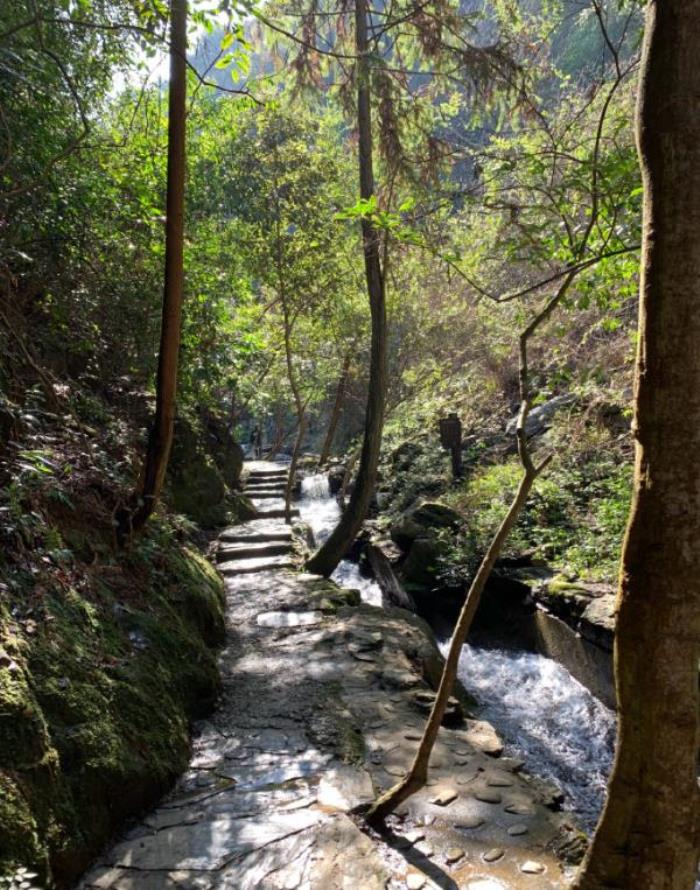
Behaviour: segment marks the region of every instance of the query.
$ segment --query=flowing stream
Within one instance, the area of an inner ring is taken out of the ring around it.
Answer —
[[[529,652],[477,647],[465,644],[460,657],[459,676],[465,686],[482,704],[484,717],[496,727],[504,739],[507,755],[524,758],[528,772],[555,782],[565,795],[565,807],[575,811],[581,827],[591,831],[594,827],[603,804],[607,779],[612,763],[615,733],[615,715],[583,686],[563,667],[551,659]],[[450,642],[443,642],[439,646],[445,655]]]
[[[507,755],[522,757],[533,774],[553,780],[566,796],[565,806],[574,810],[582,827],[592,831],[602,806],[607,778],[612,762],[616,716],[555,661],[530,652],[471,646],[466,644],[460,656],[459,677],[482,704],[484,717],[496,727],[505,740]],[[330,492],[326,475],[319,474],[303,479],[300,506],[301,518],[310,525],[318,544],[330,534],[340,515],[339,505]],[[363,600],[373,605],[382,606],[382,593],[376,582],[363,577],[355,563],[345,559],[332,576],[339,584],[360,590]],[[440,644],[444,655],[449,644],[447,640]]]
[[[302,479],[302,497],[298,504],[301,519],[309,525],[313,533],[316,545],[321,544],[330,534],[340,518],[340,507],[336,499],[331,495],[327,475],[318,474]],[[331,578],[342,587],[359,590],[362,600],[368,604],[381,607],[383,603],[382,591],[379,586],[373,579],[362,576],[356,563],[349,560],[342,560]]]

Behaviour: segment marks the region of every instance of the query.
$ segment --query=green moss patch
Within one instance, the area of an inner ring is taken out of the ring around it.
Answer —
[[[0,874],[6,875],[23,865],[37,871],[46,886],[68,887],[125,819],[152,803],[186,766],[189,753],[189,722],[212,708],[219,686],[213,645],[223,640],[223,588],[218,574],[195,550],[181,542],[164,520],[157,520],[132,550],[112,560],[80,569],[64,566],[30,581],[15,573],[0,610]]]

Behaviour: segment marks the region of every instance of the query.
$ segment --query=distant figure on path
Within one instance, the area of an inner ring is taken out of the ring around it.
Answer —
[[[260,425],[257,423],[252,432],[250,441],[253,448],[253,452],[256,459],[260,459],[262,456],[262,431]]]

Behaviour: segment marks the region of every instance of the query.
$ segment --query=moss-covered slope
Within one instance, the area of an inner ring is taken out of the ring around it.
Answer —
[[[0,874],[11,873],[16,866],[31,866],[48,885],[66,886],[85,866],[126,816],[136,812],[162,793],[188,760],[188,721],[211,707],[219,684],[212,646],[223,636],[221,581],[208,563],[192,549],[176,542],[168,526],[162,521],[122,560],[93,567],[76,577],[75,570],[45,572],[27,594],[28,585],[3,590],[0,619]]]

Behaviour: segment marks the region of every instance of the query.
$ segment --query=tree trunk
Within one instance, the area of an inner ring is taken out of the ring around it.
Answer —
[[[697,50],[700,40],[700,0],[652,0],[648,7],[638,112],[638,139],[645,191],[638,350],[635,395],[635,493],[624,546],[620,579],[615,657],[619,726],[616,756],[605,809],[575,887],[584,890],[608,888],[649,888],[655,890],[692,890],[696,876],[700,846],[700,799],[697,782],[700,632],[700,311],[700,125],[697,109],[700,81]]]
[[[307,425],[306,409],[304,405],[298,419],[299,421],[297,434],[295,441],[285,488],[285,522],[290,525],[292,518],[292,499],[294,487],[296,479],[296,473],[300,451],[306,431]]]
[[[335,398],[331,414],[327,431],[321,451],[318,463],[319,468],[323,467],[327,462],[329,458],[343,403],[348,379],[351,362],[351,356],[348,352],[344,359],[337,385]]]
[[[183,257],[184,237],[184,196],[186,165],[185,150],[186,115],[186,44],[187,0],[172,0],[170,16],[170,81],[169,86],[165,272],[160,346],[156,386],[156,409],[154,423],[150,433],[138,504],[127,520],[126,532],[140,530],[153,511],[162,490],[172,443],[176,405],[177,378],[182,316],[184,267]]]
[[[368,393],[363,444],[355,487],[338,524],[328,539],[307,564],[308,571],[327,576],[331,574],[352,544],[366,517],[375,488],[383,425],[387,384],[387,327],[384,282],[380,259],[379,233],[367,219],[362,219],[362,229],[364,260],[371,315],[371,350]],[[369,53],[366,0],[356,0],[355,13],[357,64],[357,94],[360,190],[361,198],[368,200],[374,193]]]
[[[533,483],[544,465],[536,469],[531,465],[525,469],[517,492],[479,567],[471,585],[454,630],[438,691],[411,769],[404,779],[378,798],[365,815],[369,824],[379,824],[399,805],[426,784],[430,757],[456,680],[461,651],[474,618],[483,590],[501,550],[525,503]]]
[[[285,355],[288,379],[293,395],[297,420],[297,431],[289,471],[285,488],[285,521],[291,524],[291,503],[299,455],[306,431],[306,405],[303,400],[300,387],[294,369],[292,343],[291,338],[292,334],[293,322],[290,316],[284,288],[283,272],[280,252],[278,256],[279,262],[278,266],[280,291],[283,308]]]

